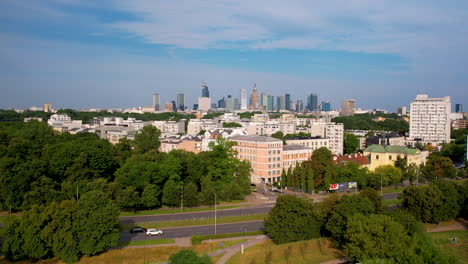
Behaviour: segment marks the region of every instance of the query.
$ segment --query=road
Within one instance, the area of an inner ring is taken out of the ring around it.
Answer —
[[[214,211],[209,212],[203,212],[183,213],[162,215],[146,216],[122,217],[120,219],[121,223],[152,222],[206,218],[214,217]],[[160,238],[166,238],[189,237],[193,235],[206,235],[215,234],[214,225],[210,225],[206,226],[198,226],[174,228],[164,228],[164,235]],[[217,234],[246,232],[253,231],[258,231],[263,229],[263,221],[252,221],[247,222],[224,224],[217,224]],[[217,217],[236,216],[243,215],[267,213],[275,205],[271,203],[243,208],[217,210]],[[158,237],[148,237],[141,233],[137,234],[131,234],[127,231],[121,231],[121,241],[143,240],[152,239],[158,239]],[[384,200],[396,199],[399,193],[391,193],[382,195]]]
[[[189,237],[193,235],[210,235],[215,233],[215,229],[214,225],[209,225],[205,226],[188,227],[172,228],[168,228],[164,229],[164,235],[160,237],[148,237],[142,233],[132,234],[128,231],[122,231],[121,233],[120,240],[122,241],[145,240],[163,238],[168,238]],[[250,221],[248,222],[235,223],[227,224],[219,224],[216,226],[217,234],[233,233],[237,233],[254,231],[263,230],[263,221]]]

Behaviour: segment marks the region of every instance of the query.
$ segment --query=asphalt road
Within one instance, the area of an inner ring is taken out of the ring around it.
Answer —
[[[120,217],[120,223],[125,224],[139,223],[146,222],[154,222],[169,221],[180,220],[214,218],[214,211],[207,211],[203,212],[182,213],[170,214],[159,215],[137,216],[132,216]],[[217,217],[222,217],[239,216],[257,214],[263,214],[269,212],[274,205],[274,203],[267,203],[261,205],[245,207],[241,208],[229,209],[217,210]]]
[[[149,237],[142,233],[132,234],[128,231],[121,231],[120,241],[146,240],[164,238],[168,238],[189,237],[193,235],[208,235],[215,234],[215,225],[206,225],[208,226],[187,227],[173,228],[169,228],[163,229],[164,235],[162,236],[157,236]],[[246,222],[226,224],[218,224],[216,227],[217,234],[233,233],[237,233],[254,231],[258,231],[263,229],[263,221],[249,221],[251,222]]]

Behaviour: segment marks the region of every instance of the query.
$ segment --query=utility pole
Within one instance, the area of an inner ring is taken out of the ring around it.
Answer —
[[[215,210],[215,236],[217,233],[217,209],[216,202],[217,204],[216,200],[217,201],[216,197],[216,193],[214,194],[215,198],[215,204],[214,202]]]

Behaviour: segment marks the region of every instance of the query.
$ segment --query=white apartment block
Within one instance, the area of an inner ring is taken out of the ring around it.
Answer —
[[[330,140],[329,138],[315,137],[302,137],[304,138],[299,137],[297,138],[286,139],[286,144],[289,145],[299,145],[310,148],[312,152],[319,148],[324,147],[329,148],[330,144]]]
[[[430,142],[436,144],[450,142],[450,122],[451,106],[450,97],[448,96],[441,98],[429,98],[428,95],[423,94],[421,95],[417,95],[415,101],[410,106],[410,138],[415,139],[420,139],[424,142]]]
[[[274,121],[271,121],[267,122],[250,122],[249,126],[247,127],[247,131],[248,135],[265,135],[270,136],[275,133],[281,131],[284,135],[289,134],[294,134],[296,131],[296,126],[295,122],[284,122]]]
[[[335,155],[343,155],[344,125],[340,123],[335,123],[329,122],[331,123],[319,122],[314,122],[310,125],[309,132],[313,138],[318,136],[324,138],[329,138],[329,145],[328,149]]]
[[[270,121],[269,116],[268,114],[255,114],[251,117],[251,121],[254,122],[266,122]]]
[[[197,135],[203,130],[208,131],[206,130],[220,128],[221,124],[215,121],[208,119],[191,119],[188,124],[187,130],[187,134],[190,135]]]
[[[177,122],[175,121],[154,121],[150,124],[158,128],[161,132],[161,136],[163,137],[167,137],[172,135],[183,134],[185,133],[185,119],[182,119]]]

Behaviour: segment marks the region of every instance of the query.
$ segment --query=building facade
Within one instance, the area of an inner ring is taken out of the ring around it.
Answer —
[[[311,111],[314,111],[318,109],[317,105],[318,103],[318,98],[317,94],[312,93],[308,96],[307,105],[307,109]]]
[[[406,159],[407,165],[414,164],[419,167],[422,164],[421,153],[418,149],[413,149],[402,146],[388,146],[376,145],[372,145],[363,150],[363,155],[367,157],[369,161],[369,169],[373,171],[379,166],[388,165],[394,165],[398,157]]]
[[[152,104],[154,111],[160,111],[160,95],[158,93],[154,93],[156,94],[153,94],[152,99]]]
[[[208,87],[205,82],[202,82],[202,97],[206,97],[209,98],[210,96]]]
[[[245,89],[241,88],[240,91],[240,110],[247,110],[247,105],[248,107],[247,102],[248,104],[247,99],[247,93]]]
[[[415,139],[420,139],[425,142],[430,142],[434,144],[445,143],[450,142],[450,122],[451,106],[450,97],[436,98],[429,98],[428,95],[418,95],[410,107],[410,138]]]
[[[185,105],[186,107],[185,100],[185,95],[183,94],[177,94],[177,109],[180,111],[185,111]]]
[[[354,111],[355,105],[356,100],[352,99],[346,99],[348,100],[343,100],[342,103],[341,115],[344,116],[350,116],[354,115]]]
[[[313,150],[311,148],[301,145],[289,145],[289,144],[283,146],[283,166],[284,170],[291,168],[289,167],[294,168],[299,164],[310,159],[312,155]]]

